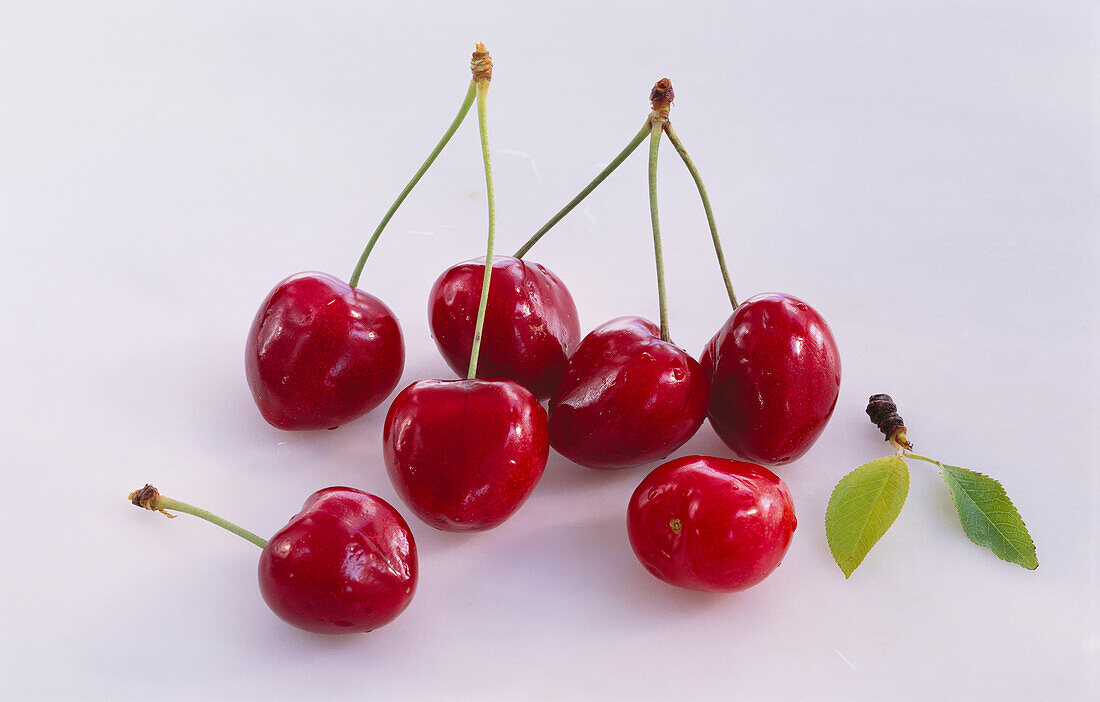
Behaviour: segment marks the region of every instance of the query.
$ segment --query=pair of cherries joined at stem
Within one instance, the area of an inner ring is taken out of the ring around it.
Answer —
[[[417,381],[398,394],[388,411],[383,432],[384,456],[390,479],[406,504],[427,523],[442,529],[461,531],[492,528],[510,516],[527,498],[543,473],[549,449],[546,414],[535,395],[550,395],[579,333],[575,304],[562,282],[542,267],[510,258],[494,266],[495,204],[487,130],[487,97],[493,62],[481,44],[471,60],[472,81],[458,114],[431,154],[398,197],[370,239],[348,285],[322,274],[293,276],[275,288],[256,315],[246,346],[246,370],[253,397],[268,422],[285,429],[333,428],[376,407],[395,387],[403,366],[403,345],[395,318],[382,303],[355,288],[363,266],[387,222],[446,145],[476,100],[488,196],[489,226],[486,263],[458,265],[443,275],[432,291],[431,317],[437,342],[452,367],[466,366],[467,379]],[[496,331],[506,326],[522,326],[525,333],[498,340]],[[488,324],[482,377],[477,375],[483,333]],[[535,323],[524,325],[524,314]]]
[[[355,288],[367,258],[388,221],[445,146],[476,100],[488,194],[489,226],[486,261],[461,264],[443,274],[433,289],[430,313],[435,339],[452,368],[468,371],[465,381],[417,381],[399,393],[389,409],[383,433],[384,455],[389,476],[405,503],[426,522],[441,529],[462,531],[492,528],[510,516],[526,499],[543,473],[549,449],[546,413],[536,398],[550,396],[580,335],[575,304],[561,280],[542,267],[511,258],[494,263],[495,205],[487,130],[487,95],[493,67],[489,55],[480,44],[471,61],[473,78],[458,114],[428,158],[392,205],[368,243],[348,285],[323,274],[301,274],[285,280],[271,292],[257,313],[246,346],[246,375],[258,406],[269,423],[284,429],[333,428],[376,407],[395,387],[403,368],[403,345],[397,321],[383,303]]]
[[[739,305],[733,290],[707,192],[699,173],[668,119],[673,93],[669,80],[658,81],[650,95],[652,110],[641,130],[601,173],[526,243],[515,255],[519,259],[549,230],[611,174],[648,136],[649,144],[649,190],[661,325],[639,317],[623,317],[607,322],[587,335],[566,362],[561,383],[549,400],[550,443],[557,451],[578,464],[599,469],[627,468],[663,459],[691,438],[708,415],[717,433],[738,458],[769,466],[791,462],[808,451],[830,419],[839,394],[840,359],[832,333],[822,317],[806,303],[790,295],[778,293],[760,294]],[[699,361],[670,341],[657,200],[657,155],[662,136],[669,138],[697,185],[711,233],[716,256],[734,312],[707,345]]]

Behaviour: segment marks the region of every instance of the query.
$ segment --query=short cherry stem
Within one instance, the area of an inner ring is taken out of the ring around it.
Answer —
[[[350,279],[349,283],[353,288],[357,286],[365,264],[382,232],[403,202],[437,158],[464,120],[474,101],[476,93],[476,86],[475,81],[471,81],[468,91],[456,116],[438,143],[419,169],[398,196],[374,231],[359,259]]]
[[[474,379],[476,375],[491,280],[495,239],[495,197],[488,137],[487,112],[488,80],[477,81],[477,101],[479,128],[487,191],[488,211],[488,226],[487,247],[481,294],[475,327],[467,379]]]
[[[650,134],[651,130],[650,120],[648,118],[645,124],[620,153],[587,185],[568,203],[537,231],[515,254],[515,258],[521,258],[552,228],[581,202],[629,157]]]
[[[657,278],[661,339],[670,342],[662,249],[659,222],[657,196],[657,175],[658,153],[661,139],[663,134],[662,120],[655,114],[652,119],[648,171],[649,196],[653,236],[653,241]]]
[[[664,129],[670,141],[680,156],[696,184],[708,222],[715,251],[723,279],[732,306],[735,310],[738,305],[727,266],[708,194],[697,169],[670,123],[664,123]]]
[[[253,543],[262,548],[266,546],[267,541],[259,536],[232,523],[208,511],[183,502],[162,496],[156,488],[148,484],[143,488],[132,493],[128,497],[132,504],[153,511],[158,511],[170,518],[175,517],[168,510],[186,513],[198,517],[223,528]]]

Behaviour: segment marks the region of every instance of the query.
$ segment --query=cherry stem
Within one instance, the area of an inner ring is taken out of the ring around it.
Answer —
[[[665,122],[664,129],[670,141],[680,156],[696,184],[705,212],[718,262],[730,302],[734,310],[739,306],[730,277],[709,198],[700,174],[674,130],[669,122]]]
[[[652,118],[650,142],[648,175],[650,208],[653,234],[653,242],[656,267],[660,321],[661,339],[666,342],[670,341],[664,271],[658,212],[657,193],[657,175],[658,153],[663,132],[661,119],[655,115]]]
[[[907,450],[902,452],[905,457],[923,461],[936,465],[942,469],[943,465],[940,461],[917,454]]]
[[[186,513],[198,517],[225,529],[245,539],[262,548],[266,546],[267,541],[259,536],[208,511],[183,502],[160,495],[156,488],[147,484],[145,487],[130,494],[127,498],[135,505],[153,511],[158,511],[173,519],[175,515],[169,514],[168,510]]]
[[[349,281],[352,288],[357,287],[364,266],[382,232],[403,202],[437,158],[464,120],[474,101],[476,93],[476,83],[472,80],[462,104],[456,116],[440,140],[424,162],[395,200],[373,233],[359,259]]]
[[[645,124],[622,151],[586,186],[531,237],[515,254],[515,258],[521,258],[553,227],[581,202],[630,156],[651,132],[650,120],[648,118]]]
[[[495,238],[495,197],[490,155],[487,122],[487,102],[489,81],[480,79],[477,83],[477,110],[487,192],[488,210],[488,225],[487,248],[481,294],[475,327],[467,379],[475,379],[490,288]]]

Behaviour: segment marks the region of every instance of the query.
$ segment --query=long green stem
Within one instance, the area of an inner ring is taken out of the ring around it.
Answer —
[[[680,156],[695,182],[705,211],[715,251],[729,299],[734,310],[739,306],[732,284],[725,259],[714,216],[707,192],[700,175],[697,169],[670,123],[664,123],[664,129],[676,151]]]
[[[356,287],[366,262],[382,232],[403,202],[437,158],[464,120],[474,101],[476,92],[475,82],[471,81],[468,91],[456,116],[440,140],[419,169],[398,196],[374,231],[359,259],[349,281],[351,287]]]
[[[626,158],[630,156],[650,133],[650,123],[648,119],[646,123],[625,148],[586,186],[531,237],[515,254],[515,258],[521,258],[552,228],[583,200],[613,172]]]
[[[487,114],[488,81],[477,81],[477,110],[487,192],[488,212],[488,225],[487,248],[481,294],[476,322],[467,379],[475,379],[490,288],[495,238],[495,197],[488,137]]]
[[[208,511],[180,501],[160,495],[156,488],[147,485],[140,490],[136,491],[129,496],[130,501],[137,506],[154,511],[160,511],[170,517],[169,511],[183,512],[198,517],[225,529],[245,539],[262,548],[268,544],[266,540],[251,532]]]
[[[648,172],[649,194],[658,291],[661,338],[666,342],[670,340],[668,325],[667,303],[665,285],[663,260],[659,222],[657,196],[657,175],[658,153],[663,132],[661,120],[655,118],[651,127]]]

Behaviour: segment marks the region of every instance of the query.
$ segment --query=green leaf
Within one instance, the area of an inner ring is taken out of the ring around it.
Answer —
[[[964,531],[974,543],[988,548],[1000,558],[1031,570],[1038,568],[1035,545],[1021,517],[1000,483],[996,480],[980,473],[962,468],[941,464],[943,478],[948,486]]]
[[[833,557],[847,578],[858,567],[874,544],[882,537],[896,519],[905,502],[909,487],[909,472],[907,464],[900,456],[893,455],[869,462],[848,474],[837,484],[830,498],[826,514],[826,534]]]

